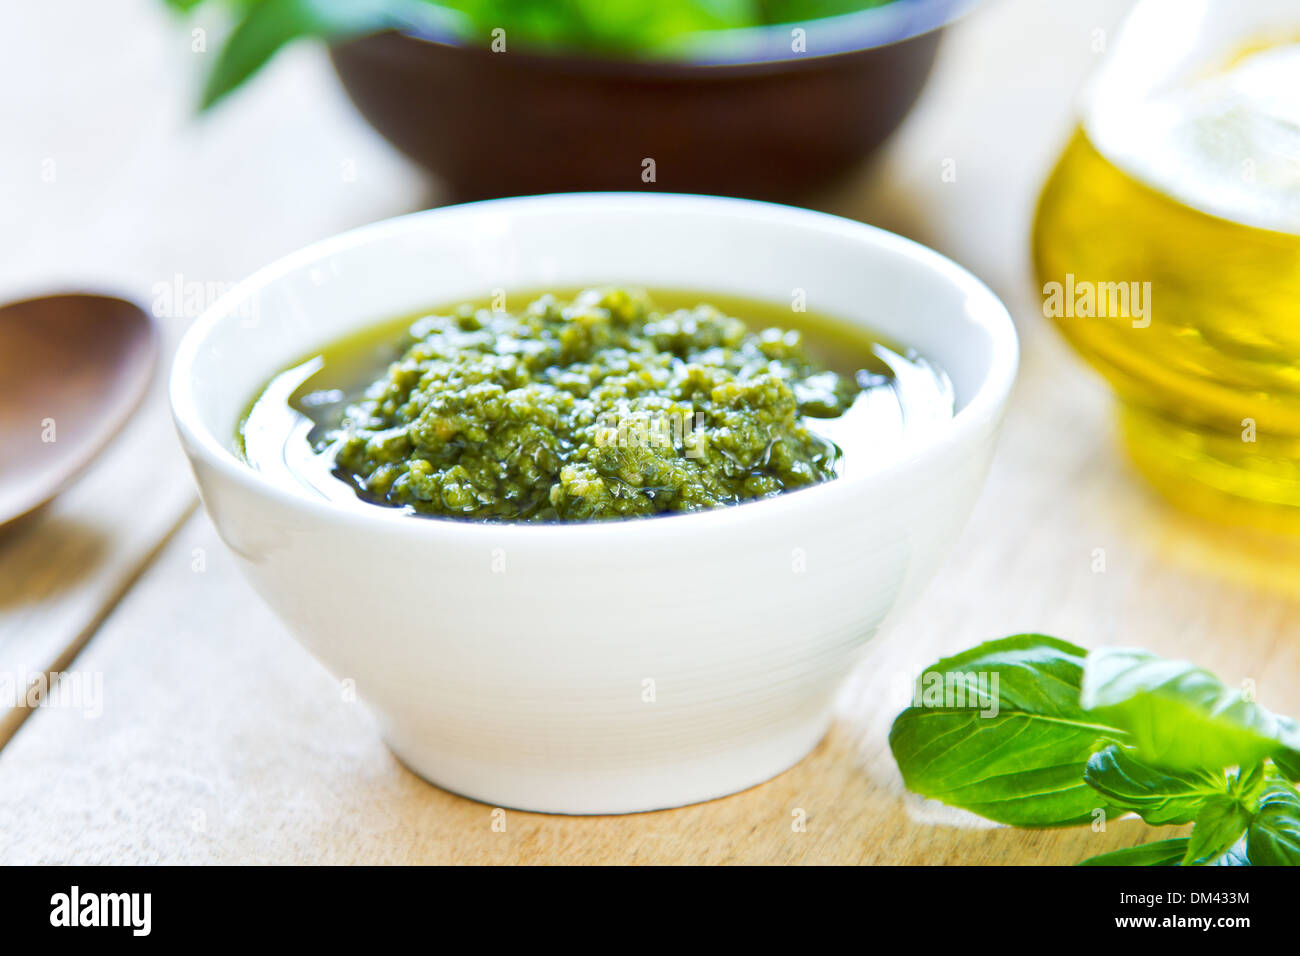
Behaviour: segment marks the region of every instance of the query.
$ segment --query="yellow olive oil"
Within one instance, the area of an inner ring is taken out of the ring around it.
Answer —
[[[1218,519],[1300,533],[1300,44],[1247,51],[1224,68],[1145,103],[1133,104],[1131,117],[1086,116],[1045,185],[1037,212],[1032,246],[1046,313],[1075,348],[1110,381],[1120,399],[1123,438],[1140,469],[1174,502]]]

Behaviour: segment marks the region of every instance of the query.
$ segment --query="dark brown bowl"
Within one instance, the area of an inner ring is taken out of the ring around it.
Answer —
[[[330,50],[335,69],[360,113],[391,143],[439,177],[457,201],[532,193],[616,189],[650,189],[796,201],[828,186],[860,164],[896,128],[916,100],[928,76],[942,29],[968,4],[957,0],[901,0],[891,6],[807,25],[808,53],[791,51],[791,26],[732,32],[749,38],[687,61],[620,61],[512,51],[506,53],[393,31],[338,44]],[[646,181],[647,160],[653,160],[654,181]]]

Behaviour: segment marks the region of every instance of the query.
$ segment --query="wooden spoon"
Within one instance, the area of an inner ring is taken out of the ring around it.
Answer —
[[[22,516],[50,500],[87,466],[121,428],[144,395],[158,358],[158,333],[149,316],[137,306],[121,299],[89,294],[64,294],[29,299],[0,307],[0,526]]]

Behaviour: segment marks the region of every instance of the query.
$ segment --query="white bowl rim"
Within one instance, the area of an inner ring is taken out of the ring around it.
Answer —
[[[497,543],[519,534],[528,535],[532,544],[543,544],[546,537],[637,535],[704,533],[790,509],[834,505],[835,500],[934,455],[942,448],[970,437],[1000,416],[1014,384],[1019,360],[1019,344],[1014,322],[1004,304],[981,280],[949,258],[913,240],[862,222],[805,208],[748,199],[684,193],[611,191],[546,194],[495,199],[432,208],[373,222],[318,241],[262,267],[214,301],[185,332],[172,361],[169,394],[174,423],[183,440],[212,468],[251,493],[272,498],[282,505],[319,514],[323,521],[382,529],[391,534],[462,536],[466,542]],[[905,453],[863,474],[839,478],[769,498],[694,512],[612,520],[560,523],[494,522],[412,515],[396,508],[351,509],[280,485],[239,458],[232,442],[224,444],[204,426],[187,387],[187,374],[210,332],[251,289],[261,288],[316,261],[448,213],[465,214],[473,209],[512,205],[569,205],[625,203],[654,206],[682,203],[715,208],[723,215],[750,214],[771,223],[814,225],[849,237],[869,238],[875,247],[922,262],[943,279],[966,293],[966,301],[979,304],[967,313],[989,333],[992,345],[989,369],[968,403],[956,413],[948,426],[907,449]]]

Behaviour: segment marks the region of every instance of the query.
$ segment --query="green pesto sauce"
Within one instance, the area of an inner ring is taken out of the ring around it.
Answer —
[[[468,303],[368,331],[325,350],[268,387],[241,428],[241,448],[254,467],[262,467],[260,448],[282,440],[289,469],[319,473],[303,483],[319,487],[325,470],[363,501],[426,515],[475,520],[540,522],[615,519],[695,511],[769,497],[835,478],[842,450],[817,424],[844,416],[867,386],[891,380],[891,368],[862,346],[823,349],[842,358],[839,371],[813,357],[800,330],[753,326],[709,304],[660,308],[644,291],[602,287],[568,295],[540,294],[516,311]],[[287,402],[296,420],[267,417],[262,405],[283,411]],[[690,302],[681,295],[658,294],[660,301]]]

